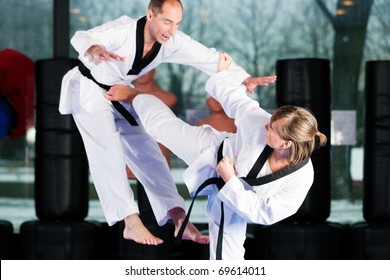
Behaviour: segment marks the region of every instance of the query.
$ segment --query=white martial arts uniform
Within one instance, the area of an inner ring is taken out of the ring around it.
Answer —
[[[106,91],[80,73],[79,69],[75,67],[64,76],[62,83],[59,111],[63,114],[72,114],[83,139],[89,162],[90,172],[102,206],[108,224],[112,225],[129,215],[139,212],[132,191],[129,185],[125,170],[126,163],[144,187],[149,199],[158,223],[162,226],[169,218],[166,211],[175,207],[184,207],[183,199],[179,196],[167,163],[155,141],[146,134],[141,124],[137,126],[130,126],[105,97]],[[210,75],[216,71],[218,59],[218,53],[215,49],[207,48],[179,31],[165,44],[161,45],[160,49],[150,61],[138,68],[142,69],[139,73],[133,70],[142,59],[144,28],[146,17],[135,20],[123,15],[116,20],[86,31],[77,31],[71,40],[73,46],[79,54],[79,59],[90,71],[93,77],[100,83],[107,85],[123,84],[130,87],[133,80],[154,68],[161,63],[176,63],[190,65]],[[90,58],[85,56],[86,49],[95,44],[104,46],[107,50],[126,58],[124,62],[118,61],[105,61],[96,65]],[[232,71],[237,80],[241,82],[250,75],[241,68],[234,64]],[[131,105],[126,105],[127,110],[137,118]]]
[[[208,126],[198,127],[191,126],[179,119],[160,101],[150,95],[139,95],[133,100],[133,105],[147,132],[182,159],[189,165],[184,174],[184,180],[192,195],[206,179],[217,176],[216,169],[217,151],[220,144],[224,139],[223,155],[227,155],[234,163],[237,175],[228,181],[219,192],[214,185],[207,187],[203,193],[209,195],[206,214],[209,218],[210,250],[210,259],[216,259],[216,244],[221,215],[220,202],[224,203],[225,220],[223,239],[222,259],[243,259],[245,251],[243,247],[246,235],[246,223],[250,222],[267,225],[272,224],[293,215],[299,208],[303,202],[312,184],[314,177],[312,163],[310,159],[301,167],[292,172],[290,167],[271,174],[268,164],[264,165],[260,172],[258,178],[269,174],[269,182],[261,185],[251,186],[238,177],[245,177],[254,164],[266,145],[265,132],[265,124],[269,122],[271,115],[259,107],[258,102],[247,96],[244,87],[232,79],[231,75],[225,70],[209,78],[206,87],[207,92],[219,101],[228,115],[235,120],[238,132],[234,134],[217,131]]]

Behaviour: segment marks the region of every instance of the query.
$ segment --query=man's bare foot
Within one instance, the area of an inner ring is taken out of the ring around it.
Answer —
[[[209,237],[204,235],[189,221],[185,229],[183,234],[182,239],[186,240],[190,240],[201,244],[208,244],[209,242]],[[172,217],[175,227],[175,231],[174,233],[175,237],[176,237],[182,225],[185,218],[185,211],[181,208],[176,207],[168,211],[169,215]]]
[[[132,214],[125,218],[124,223],[125,221],[125,226],[123,234],[124,239],[131,240],[132,240],[138,243],[148,245],[158,245],[164,242],[163,241],[163,240],[155,236],[149,232],[149,231],[144,225],[137,214]]]

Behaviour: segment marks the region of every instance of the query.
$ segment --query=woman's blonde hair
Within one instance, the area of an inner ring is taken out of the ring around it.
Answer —
[[[273,113],[271,119],[271,123],[276,120],[280,120],[279,133],[280,137],[284,140],[291,141],[289,163],[295,164],[311,156],[311,155],[315,149],[326,145],[327,141],[327,137],[322,133],[318,131],[318,125],[315,116],[307,109],[300,107],[289,105],[288,105],[277,108]]]

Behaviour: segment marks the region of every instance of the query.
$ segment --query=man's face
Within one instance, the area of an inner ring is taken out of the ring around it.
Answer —
[[[147,14],[147,19],[149,23],[149,32],[152,39],[160,43],[160,44],[164,44],[174,35],[178,28],[182,20],[182,6],[176,2],[166,1],[162,7],[161,11],[157,14],[153,14],[153,12],[148,9]]]

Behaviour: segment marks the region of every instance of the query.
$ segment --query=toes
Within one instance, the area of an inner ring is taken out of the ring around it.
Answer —
[[[203,236],[202,234],[202,236],[195,238],[195,240],[194,241],[200,244],[209,244],[209,237],[207,236]]]

